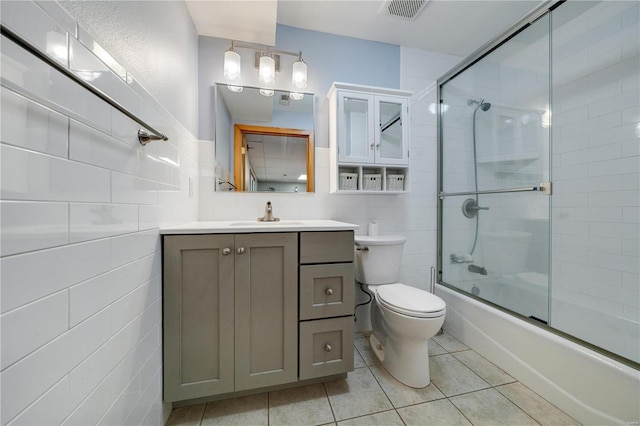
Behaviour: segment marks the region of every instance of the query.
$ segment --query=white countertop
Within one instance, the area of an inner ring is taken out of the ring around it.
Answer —
[[[356,230],[360,227],[358,225],[331,220],[283,220],[276,222],[263,222],[243,220],[236,221],[201,221],[188,223],[160,228],[160,234],[197,234],[220,233],[244,233],[267,232],[291,232],[314,231],[337,231]]]

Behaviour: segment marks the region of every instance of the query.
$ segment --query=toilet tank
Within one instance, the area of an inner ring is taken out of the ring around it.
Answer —
[[[393,235],[367,236],[360,236],[356,235],[354,239],[355,243],[355,277],[356,281],[369,285],[391,284],[397,282],[399,277],[403,246],[406,240],[405,236]]]

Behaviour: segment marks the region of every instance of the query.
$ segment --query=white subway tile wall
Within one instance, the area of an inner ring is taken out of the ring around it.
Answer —
[[[198,190],[190,198],[187,181],[198,177],[198,141],[132,79],[128,85],[126,69],[97,46],[57,2],[29,1],[2,3],[2,23],[70,69],[167,134],[171,140],[141,147],[137,140],[138,124],[10,41],[2,39],[0,227],[1,304],[1,424],[162,424],[163,416],[161,369],[161,249],[158,225],[198,220]]]
[[[558,8],[554,20],[553,88],[555,108],[553,118],[553,150],[554,210],[552,218],[552,323],[554,327],[640,362],[638,327],[640,319],[640,256],[638,252],[640,237],[639,215],[640,147],[640,23],[640,5],[636,2],[587,2]],[[565,316],[559,308],[564,300],[580,305],[582,315]],[[612,333],[605,327],[614,327],[619,333]]]

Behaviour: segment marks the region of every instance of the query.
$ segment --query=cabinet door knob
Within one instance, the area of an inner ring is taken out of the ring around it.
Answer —
[[[332,350],[332,346],[328,344],[325,344],[324,349],[327,352],[331,352]]]
[[[225,255],[229,255],[231,253],[231,249],[227,247],[222,250],[222,254]]]
[[[244,253],[245,252],[245,248],[243,247],[239,247],[238,249],[237,247],[236,253],[240,255]]]
[[[370,149],[373,150],[375,147],[375,143],[373,143],[370,145]]]
[[[331,295],[333,294],[333,290],[331,288],[327,288],[325,291],[326,295]]]

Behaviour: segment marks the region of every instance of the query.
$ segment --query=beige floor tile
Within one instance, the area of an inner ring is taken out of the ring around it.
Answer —
[[[437,343],[432,337],[428,342],[428,352],[429,356],[433,356],[437,355],[446,354],[447,352],[444,348]]]
[[[200,404],[198,405],[183,407],[173,409],[165,426],[195,426],[200,425],[206,406],[206,404]]]
[[[543,426],[552,425],[579,425],[579,423],[556,407],[517,381],[516,383],[496,387],[496,389],[520,408],[532,417]]]
[[[333,416],[329,402],[323,384],[322,383],[271,392],[269,394],[269,425],[317,425],[330,423],[335,420]]]
[[[260,394],[247,396],[212,402],[208,403],[201,425],[207,425],[244,426],[249,425],[256,426],[268,424],[268,397],[266,392]]]
[[[393,407],[380,386],[368,368],[359,368],[348,374],[348,378],[325,383],[326,388],[335,417],[338,421],[388,410]]]
[[[419,389],[408,387],[399,382],[392,376],[381,366],[373,366],[371,370],[395,408],[444,398],[444,396],[433,383],[426,387]]]
[[[494,389],[487,389],[470,393],[450,398],[451,402],[471,421],[474,426],[495,426],[500,425],[511,426],[515,425],[522,426],[535,426],[539,424],[532,418],[510,401]]]
[[[368,366],[360,354],[354,342],[354,368],[360,368]]]
[[[435,383],[439,390],[447,396],[451,396],[483,389],[490,387],[488,384],[472,371],[450,354],[434,356],[430,358],[430,373],[432,382]]]
[[[490,362],[473,351],[467,350],[468,351],[455,352],[453,355],[464,364],[484,380],[492,386],[496,386],[508,383],[516,382],[516,380],[505,372]]]
[[[354,340],[354,343],[359,353],[363,359],[366,364],[370,366],[379,364],[379,362],[375,356],[370,346],[368,338],[359,338]]]
[[[338,423],[338,426],[404,426],[403,422],[395,410],[388,411],[343,421]]]
[[[445,332],[441,335],[437,335],[432,338],[437,343],[447,351],[450,352],[455,352],[459,351],[468,350],[469,348],[461,342],[454,337],[450,335]]]
[[[398,412],[407,426],[423,426],[427,425],[450,426],[470,426],[471,424],[452,403],[445,399],[415,405],[398,409]]]

